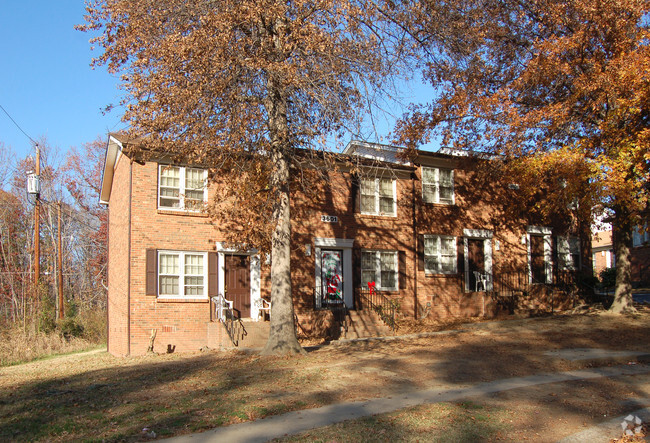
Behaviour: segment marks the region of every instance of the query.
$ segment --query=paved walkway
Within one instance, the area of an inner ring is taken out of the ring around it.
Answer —
[[[495,393],[515,389],[562,382],[650,373],[650,366],[643,364],[595,368],[591,369],[544,374],[498,380],[455,389],[433,389],[376,399],[336,404],[274,416],[254,421],[214,429],[210,431],[173,438],[164,441],[177,443],[192,442],[240,442],[244,443],[265,442],[271,439],[304,432],[315,428],[372,415],[386,413],[422,404],[456,401],[466,398]],[[620,437],[623,417],[612,420],[563,440],[564,443],[588,441],[593,442],[608,442],[611,435]],[[650,408],[637,411],[637,415],[647,422],[650,418]]]
[[[622,434],[622,430],[621,423],[630,415],[634,417],[638,417],[645,423],[650,422],[650,407],[634,411],[629,414],[624,416],[620,416],[602,423],[598,425],[560,440],[558,443],[582,443],[586,442],[595,443],[606,443],[613,439],[620,438]],[[646,436],[646,441],[650,441]]]

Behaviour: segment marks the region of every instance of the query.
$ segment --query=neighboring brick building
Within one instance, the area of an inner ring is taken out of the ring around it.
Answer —
[[[320,335],[337,328],[329,308],[345,305],[351,310],[358,306],[360,292],[372,281],[379,292],[399,302],[401,315],[411,317],[432,316],[437,318],[481,316],[493,316],[513,299],[524,299],[530,309],[562,305],[568,293],[558,293],[560,277],[581,270],[592,273],[588,236],[581,243],[575,230],[561,219],[553,226],[541,226],[524,213],[515,213],[507,206],[509,193],[516,193],[518,187],[492,181],[476,168],[481,162],[448,150],[438,153],[420,152],[412,162],[397,160],[397,148],[353,141],[343,153],[351,158],[370,159],[359,177],[341,169],[330,171],[318,190],[322,199],[315,201],[296,191],[292,195],[292,285],[299,332]],[[216,322],[212,297],[221,294],[233,302],[235,311],[243,318],[259,319],[270,292],[269,260],[253,250],[243,253],[224,248],[219,222],[211,220],[199,210],[213,196],[214,188],[205,186],[207,172],[195,167],[170,165],[164,162],[133,162],[122,153],[124,140],[118,135],[109,136],[101,199],[109,208],[108,350],[115,355],[144,354],[152,332],[156,330],[156,345],[179,351],[196,349],[219,342],[225,335]]]
[[[615,257],[612,239],[612,233],[610,229],[605,231],[599,231],[593,234],[592,241],[593,266],[595,275],[600,275],[600,272],[606,269],[615,267]]]

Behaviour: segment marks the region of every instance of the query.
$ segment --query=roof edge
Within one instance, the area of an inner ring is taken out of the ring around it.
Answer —
[[[103,205],[108,205],[110,200],[111,193],[115,168],[118,159],[123,149],[123,145],[121,141],[112,134],[109,134],[107,145],[103,171],[101,189],[99,199],[99,203]]]

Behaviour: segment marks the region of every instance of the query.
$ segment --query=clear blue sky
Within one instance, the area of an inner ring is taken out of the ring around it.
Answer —
[[[119,82],[102,67],[93,70],[90,66],[91,59],[100,53],[90,49],[89,39],[92,35],[74,30],[74,25],[83,23],[85,10],[83,0],[23,0],[0,0],[0,104],[31,138],[46,137],[50,145],[59,147],[63,153],[73,146],[79,146],[100,136],[105,137],[108,132],[123,129],[124,125],[120,121],[121,111],[118,107],[106,115],[102,115],[102,109],[109,104],[118,104],[121,92],[117,87]],[[11,147],[20,159],[33,151],[29,140],[0,109],[0,142]],[[415,86],[407,87],[406,101],[418,101],[427,98],[427,89],[414,82]],[[382,136],[386,136],[395,119],[383,117],[377,122]]]
[[[120,92],[117,88],[118,81],[108,74],[104,68],[93,69],[89,66],[94,53],[90,49],[89,34],[74,30],[74,25],[82,23],[85,10],[83,0],[23,0],[0,0],[0,104],[16,121],[27,134],[35,139],[45,136],[50,144],[66,151],[72,146],[79,146],[109,132],[122,128],[119,109],[103,116],[101,111],[107,104],[119,102]],[[18,157],[23,157],[32,152],[31,142],[0,109],[0,142],[11,147]]]

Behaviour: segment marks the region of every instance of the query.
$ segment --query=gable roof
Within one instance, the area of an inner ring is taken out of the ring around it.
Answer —
[[[124,135],[112,133],[109,136],[103,170],[100,195],[100,204],[104,205],[108,205],[110,198],[112,188],[114,173],[117,162],[123,151]]]

